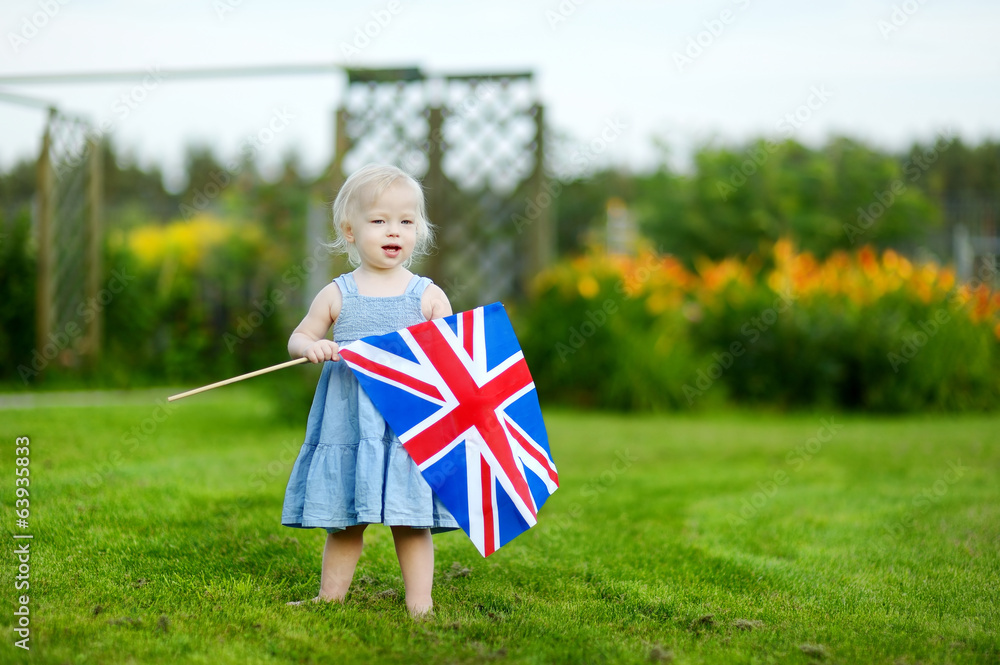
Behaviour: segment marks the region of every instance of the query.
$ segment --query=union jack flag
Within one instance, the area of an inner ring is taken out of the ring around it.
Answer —
[[[339,353],[416,463],[421,473],[485,558],[536,523],[538,510],[558,486],[558,476],[551,455],[535,388],[514,331],[500,302],[416,325],[385,335],[368,337],[345,346]]]

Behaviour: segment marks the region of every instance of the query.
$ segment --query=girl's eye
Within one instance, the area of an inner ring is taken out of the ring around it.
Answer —
[[[384,220],[378,219],[375,219],[370,221],[374,224],[379,224],[384,223]]]
[[[415,223],[411,220],[402,220],[401,224],[413,224]]]

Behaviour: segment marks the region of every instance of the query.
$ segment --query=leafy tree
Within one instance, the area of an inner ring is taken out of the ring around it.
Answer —
[[[104,186],[105,218],[107,224],[112,227],[130,226],[135,224],[148,222],[150,217],[164,222],[177,215],[179,197],[166,191],[161,168],[155,164],[143,169],[132,155],[118,151],[112,140],[106,139],[101,143]]]
[[[37,175],[37,166],[34,160],[22,159],[16,163],[5,173],[0,173],[0,214],[8,219],[14,219],[21,209],[26,209],[30,207],[35,192]]]
[[[559,183],[561,190],[554,201],[554,220],[557,236],[557,247],[559,254],[574,253],[580,251],[595,234],[602,233],[606,223],[607,200],[615,197],[627,200],[634,199],[636,195],[636,178],[627,174],[612,170],[604,170],[583,177]]]
[[[660,247],[690,262],[700,254],[714,259],[732,255],[746,256],[784,236],[793,237],[801,247],[822,257],[837,249],[849,249],[865,243],[884,245],[920,236],[939,221],[939,212],[927,195],[909,183],[898,160],[846,138],[835,138],[819,149],[811,149],[793,141],[755,141],[738,150],[709,146],[701,147],[694,156],[694,169],[690,175],[674,173],[665,164],[651,175],[638,177],[638,195],[634,203],[643,231]]]
[[[20,379],[16,369],[20,363],[30,362],[35,333],[35,315],[36,261],[29,249],[30,241],[30,218],[26,208],[22,210],[11,224],[5,224],[0,216],[0,298],[0,376],[4,379]]]
[[[988,140],[977,146],[968,146],[959,138],[939,136],[934,142],[914,143],[904,157],[916,184],[926,192],[937,197],[950,198],[965,196],[976,196],[996,199],[1000,194],[1000,142]]]

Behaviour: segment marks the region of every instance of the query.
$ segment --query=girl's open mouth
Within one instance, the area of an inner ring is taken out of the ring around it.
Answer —
[[[401,251],[401,246],[397,245],[385,245],[381,247],[385,252],[391,256],[395,256],[397,254]]]

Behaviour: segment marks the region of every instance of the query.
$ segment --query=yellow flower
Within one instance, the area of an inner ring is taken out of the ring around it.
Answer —
[[[201,215],[188,220],[176,220],[165,225],[148,225],[132,230],[127,239],[127,245],[141,262],[149,266],[162,265],[168,257],[178,261],[186,269],[192,269],[202,264],[215,248],[238,239],[243,244],[260,245],[262,237],[258,229],[251,227],[237,227],[220,219],[205,215]]]
[[[909,279],[913,272],[913,268],[911,262],[904,257],[899,258],[898,272],[901,277],[905,279]]]
[[[588,299],[591,299],[599,293],[600,287],[597,281],[591,275],[585,275],[578,281],[578,290],[581,296]]]
[[[128,238],[128,247],[143,264],[152,265],[160,263],[165,252],[164,235],[161,227],[153,226],[139,227],[131,232]]]
[[[777,270],[770,273],[767,279],[767,283],[770,289],[776,293],[784,291],[789,281],[786,275],[780,274]]]
[[[681,297],[679,293],[675,291],[668,291],[665,289],[658,289],[650,293],[646,301],[646,308],[649,313],[655,315],[661,314],[668,310],[675,309],[681,304]]]

